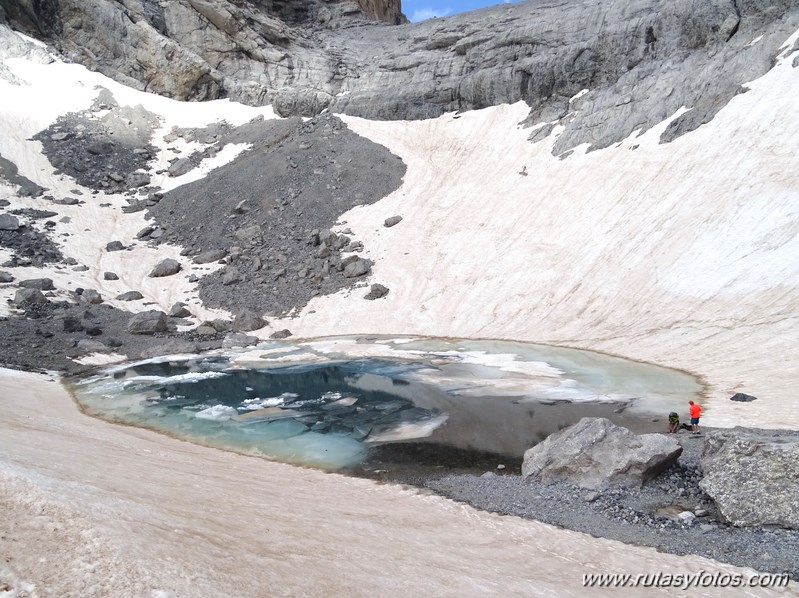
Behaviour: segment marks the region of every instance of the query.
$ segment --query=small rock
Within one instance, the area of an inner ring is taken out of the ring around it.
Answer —
[[[78,341],[77,347],[81,352],[86,353],[103,353],[111,350],[103,343],[99,341],[86,339],[82,339]]]
[[[151,180],[149,174],[139,172],[135,172],[128,175],[126,183],[129,188],[139,188],[150,184]]]
[[[195,334],[203,336],[208,336],[217,334],[217,331],[213,327],[206,325],[200,325],[194,329]]]
[[[258,314],[249,310],[244,310],[238,313],[233,323],[233,330],[239,332],[247,332],[257,330],[263,328],[267,322]]]
[[[168,169],[168,173],[170,177],[179,177],[193,169],[193,165],[191,161],[187,158],[181,158],[172,163]]]
[[[116,296],[116,300],[123,301],[130,301],[143,299],[144,297],[140,292],[136,291],[129,291]]]
[[[31,279],[23,280],[19,282],[19,286],[30,289],[37,289],[43,291],[55,290],[52,279],[46,278],[41,278],[39,279]]]
[[[583,501],[588,503],[596,501],[599,497],[601,495],[597,492],[589,492],[583,496]]]
[[[183,268],[179,262],[171,258],[167,258],[158,263],[149,274],[149,277],[164,277],[176,274]]]
[[[206,321],[204,324],[212,327],[217,332],[229,332],[232,328],[232,322],[226,320],[220,319],[216,319],[210,322]]]
[[[20,228],[19,221],[17,217],[9,214],[0,214],[0,230],[12,231],[16,231]]]
[[[89,143],[86,147],[86,151],[94,155],[98,155],[109,154],[114,151],[114,144],[109,141],[102,140]]]
[[[254,346],[258,344],[259,340],[257,337],[252,336],[237,332],[227,334],[223,341],[223,348],[243,347]]]
[[[24,288],[16,291],[14,301],[18,305],[38,304],[40,305],[47,304],[49,301],[39,289],[31,288]]]
[[[70,316],[64,318],[62,326],[64,332],[69,333],[81,332],[83,330],[83,326],[80,319],[76,317]]]
[[[757,400],[757,397],[743,393],[737,393],[731,397],[730,396],[730,400],[738,402],[749,402]]]
[[[146,226],[137,233],[136,236],[137,239],[144,239],[150,236],[151,234],[155,229],[153,226]]]
[[[384,226],[388,228],[392,227],[399,223],[403,219],[400,215],[396,215],[386,219],[384,222]]]
[[[344,276],[348,278],[354,278],[368,274],[371,270],[371,263],[367,260],[358,257],[357,259],[347,264],[344,269]]]
[[[287,338],[293,335],[288,329],[284,329],[279,331],[275,332],[270,335],[270,339],[279,340]]]
[[[91,289],[87,289],[83,291],[81,296],[83,300],[91,304],[99,304],[103,302],[102,296],[95,290]]]
[[[106,245],[106,251],[111,252],[116,251],[120,251],[125,249],[125,246],[119,241],[112,241]]]
[[[0,271],[0,283],[5,283],[12,282],[14,279],[13,275],[9,273],[4,271]]]
[[[127,330],[130,334],[145,335],[149,335],[161,332],[166,332],[168,328],[167,316],[164,312],[156,310],[141,312],[134,315],[129,321],[127,326]]]
[[[108,271],[104,272],[103,276],[104,280],[111,281],[115,280],[119,280],[119,276],[116,273]]]
[[[225,268],[225,269],[222,275],[222,285],[229,286],[238,282],[241,282],[241,275],[236,268]]]
[[[364,298],[368,300],[375,300],[383,297],[388,294],[389,290],[388,288],[380,284],[372,284],[370,291]]]
[[[676,515],[680,520],[688,524],[692,524],[696,518],[693,512],[688,511],[684,511]]]
[[[223,249],[215,249],[203,252],[196,256],[192,261],[196,264],[204,264],[219,261],[227,256],[227,251]]]
[[[178,302],[173,305],[170,310],[168,314],[169,317],[178,318],[187,318],[192,316],[192,314],[185,306],[185,304]]]

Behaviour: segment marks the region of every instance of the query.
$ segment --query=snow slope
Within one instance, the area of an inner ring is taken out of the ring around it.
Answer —
[[[690,371],[708,382],[707,424],[799,428],[799,355],[799,176],[795,160],[799,150],[798,69],[792,65],[799,52],[783,53],[774,68],[728,104],[711,122],[667,145],[657,142],[667,123],[604,150],[558,158],[550,154],[558,132],[535,145],[526,140],[531,131],[517,125],[528,113],[523,103],[416,122],[377,122],[345,117],[352,130],[390,148],[409,164],[404,186],[383,201],[355,209],[343,216],[376,262],[373,279],[392,289],[384,301],[361,301],[359,292],[315,299],[290,329],[302,335],[362,332],[518,339],[592,349]],[[748,405],[727,401],[734,392],[746,392],[761,399]],[[384,218],[400,213],[404,221],[390,229],[382,226]]]

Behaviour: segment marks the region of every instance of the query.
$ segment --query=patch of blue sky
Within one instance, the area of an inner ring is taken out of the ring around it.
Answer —
[[[436,17],[443,17],[495,5],[514,2],[518,0],[403,0],[402,5],[403,13],[408,17],[411,22],[416,22],[429,19]]]

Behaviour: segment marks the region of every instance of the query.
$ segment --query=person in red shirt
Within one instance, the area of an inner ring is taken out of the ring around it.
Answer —
[[[696,404],[691,399],[689,402],[689,407],[691,428],[693,432],[698,432],[698,427],[699,421],[702,409],[700,405]]]

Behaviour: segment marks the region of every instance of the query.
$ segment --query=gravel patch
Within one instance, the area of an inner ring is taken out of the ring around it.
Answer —
[[[201,298],[208,307],[220,307],[236,313],[244,309],[275,316],[303,307],[312,297],[364,284],[372,264],[357,257],[365,249],[347,232],[325,241],[326,231],[339,223],[339,216],[356,205],[373,203],[399,188],[406,166],[385,148],[351,132],[341,120],[328,114],[304,122],[299,119],[256,121],[234,128],[218,126],[204,130],[175,130],[174,135],[215,145],[189,158],[193,164],[230,143],[250,143],[253,147],[229,164],[213,171],[200,181],[168,191],[149,211],[161,231],[156,241],[180,244],[192,257],[214,250],[224,251],[225,267],[200,279]],[[347,270],[348,261],[358,262]]]

